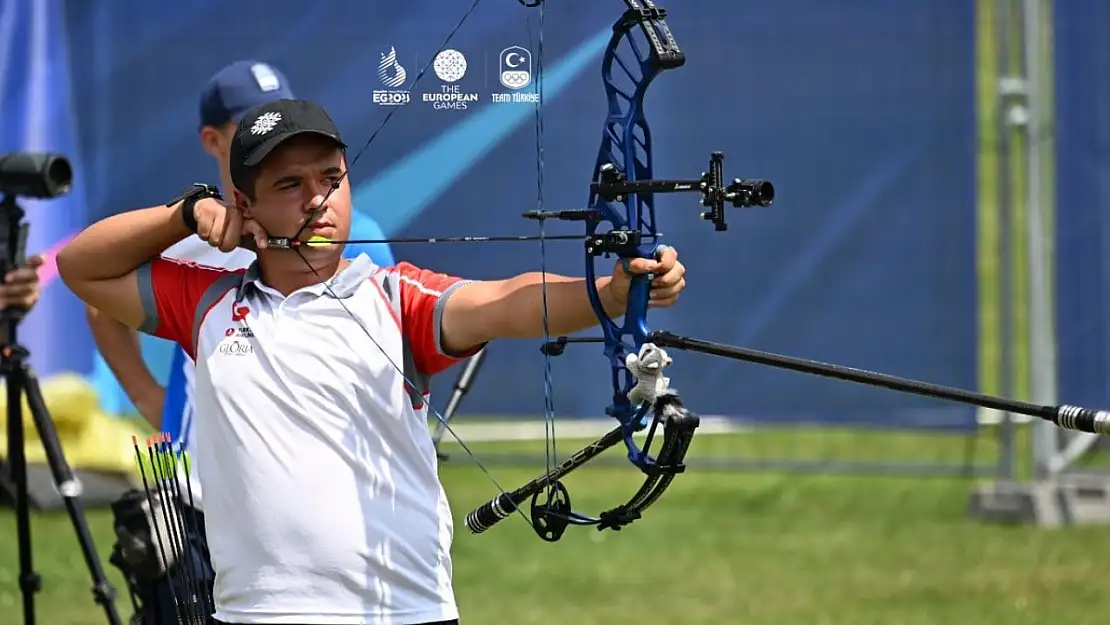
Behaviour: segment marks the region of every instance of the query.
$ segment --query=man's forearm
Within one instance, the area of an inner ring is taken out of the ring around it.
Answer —
[[[543,336],[543,278],[541,273],[526,273],[507,280],[502,285],[504,296],[498,306],[504,311],[499,330],[500,338],[533,338]],[[597,325],[598,319],[590,303],[584,279],[546,274],[548,330],[551,335],[562,335],[574,333]],[[607,287],[611,278],[603,277],[596,280],[597,288],[604,309],[610,317],[617,318],[625,312],[614,300]]]
[[[128,274],[175,243],[191,235],[182,218],[180,211],[181,202],[172,207],[160,206],[121,213],[97,222],[76,236],[57,256],[58,271],[69,280],[93,281],[114,279]]]
[[[143,404],[147,399],[158,396],[162,391],[161,386],[148,369],[142,356],[138,333],[130,328],[110,318],[91,307],[87,307],[87,318],[96,346],[128,397],[137,405]],[[159,427],[159,423],[152,423],[155,427]]]

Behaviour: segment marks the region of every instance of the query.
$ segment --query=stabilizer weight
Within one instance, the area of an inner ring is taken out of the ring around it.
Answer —
[[[502,493],[488,502],[468,513],[465,519],[465,525],[474,534],[480,534],[514,513],[519,505],[509,493]]]
[[[1060,427],[1084,432],[1110,435],[1110,412],[1091,409],[1068,405],[1063,405],[1058,407],[1053,421]]]

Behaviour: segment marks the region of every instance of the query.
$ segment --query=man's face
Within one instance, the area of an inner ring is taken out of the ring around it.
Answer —
[[[349,235],[351,204],[350,186],[343,173],[346,167],[343,151],[333,142],[323,137],[305,135],[285,141],[266,157],[261,164],[254,186],[254,200],[249,199],[240,189],[235,189],[235,200],[246,216],[255,220],[274,237],[292,236],[308,223],[299,238],[306,241],[316,234],[330,240],[346,240]],[[326,209],[313,217],[313,212],[327,196]],[[332,187],[338,183],[339,187],[332,192]]]

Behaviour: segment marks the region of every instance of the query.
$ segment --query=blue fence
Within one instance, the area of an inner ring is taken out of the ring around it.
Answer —
[[[658,174],[674,178],[699,175],[711,150],[726,151],[726,175],[771,178],[779,191],[775,207],[734,213],[728,233],[716,233],[698,218],[697,203],[688,197],[659,198],[660,226],[689,267],[690,285],[679,307],[651,314],[652,326],[710,339],[850,364],[965,387],[976,387],[974,5],[956,0],[862,2],[705,0],[694,7],[676,3],[668,20],[688,59],[686,67],[661,76],[649,96]],[[172,3],[73,1],[65,3],[82,189],[88,219],[163,201],[194,180],[215,180],[214,166],[198,145],[196,96],[210,74],[232,60],[254,58],[278,65],[297,93],[319,100],[330,110],[353,145],[360,146],[391,108],[374,103],[380,59],[391,50],[413,78],[469,3],[419,0],[403,3],[309,3],[286,0]],[[359,209],[377,218],[390,236],[532,234],[536,226],[517,217],[536,200],[535,140],[530,105],[496,102],[500,51],[514,45],[535,51],[535,13],[508,1],[484,2],[451,42],[468,60],[466,75],[454,85],[478,98],[464,110],[436,110],[420,96],[445,87],[430,70],[352,171]],[[974,427],[973,411],[929,400],[678,353],[672,380],[699,412],[777,421],[829,421],[956,429]],[[614,1],[566,0],[550,5],[546,31],[546,201],[549,208],[582,206],[605,111],[599,67],[601,49],[623,4]],[[465,410],[489,414],[534,415],[542,410],[541,358],[536,341],[495,344]],[[486,247],[436,245],[395,247],[395,256],[424,266],[476,278],[492,278],[539,267],[536,245]],[[555,405],[560,415],[594,416],[609,394],[602,359],[594,348],[570,349],[555,365]],[[550,244],[547,255],[551,271],[580,275],[583,262],[580,246]],[[160,372],[168,366],[168,353],[150,341],[147,355]],[[49,330],[66,339],[87,334],[79,323]],[[450,374],[439,381],[438,397],[445,398]]]

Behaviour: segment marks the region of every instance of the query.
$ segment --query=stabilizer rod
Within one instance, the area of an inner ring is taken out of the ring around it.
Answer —
[[[832,364],[680,336],[663,331],[649,333],[648,341],[662,347],[702,353],[823,377],[831,378],[913,394],[1040,418],[1051,422],[1063,428],[1097,434],[1110,434],[1110,412],[1068,405],[1050,406],[1030,403],[874,372]]]

